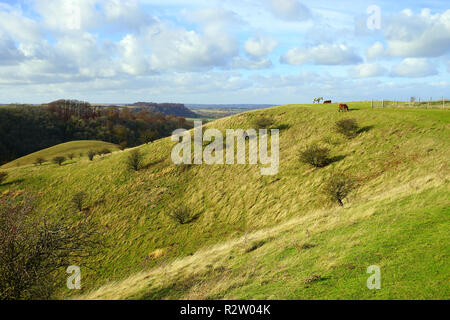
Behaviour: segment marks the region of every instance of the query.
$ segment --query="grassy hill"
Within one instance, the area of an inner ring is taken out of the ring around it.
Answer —
[[[90,299],[324,299],[400,299],[449,298],[449,227],[450,201],[449,196],[450,116],[448,110],[370,109],[368,103],[350,103],[350,113],[338,113],[335,105],[290,105],[255,111],[217,120],[206,125],[223,130],[229,128],[251,128],[254,119],[262,115],[273,119],[280,129],[280,170],[276,176],[261,176],[258,165],[209,165],[175,166],[169,154],[174,143],[167,138],[139,147],[145,156],[145,168],[137,172],[127,171],[124,164],[129,150],[90,162],[76,162],[69,166],[13,167],[6,170],[9,174],[8,180],[0,187],[0,193],[28,192],[40,194],[39,208],[44,212],[48,210],[70,211],[70,199],[75,192],[83,191],[89,194],[89,213],[97,220],[104,247],[99,255],[86,259],[82,265],[82,290],[75,298]],[[341,208],[328,200],[320,190],[331,173],[342,170],[355,178],[358,186]],[[314,142],[329,147],[337,161],[323,168],[313,168],[298,161],[298,151]],[[334,132],[335,121],[348,117],[355,118],[363,129],[356,138],[350,139]],[[188,224],[177,224],[167,215],[182,204],[200,218]],[[367,269],[371,264],[381,267],[382,290],[367,290]],[[74,293],[62,288],[61,297],[73,297]]]
[[[90,150],[101,150],[106,148],[111,151],[115,151],[119,149],[117,145],[110,143],[101,141],[91,140],[82,140],[80,141],[73,141],[61,144],[48,148],[38,151],[17,159],[6,164],[0,167],[3,169],[27,165],[33,164],[36,160],[38,158],[46,159],[47,161],[51,161],[53,157],[59,156],[63,156],[67,157],[68,154],[72,153],[78,158],[82,152],[86,157],[86,153]]]

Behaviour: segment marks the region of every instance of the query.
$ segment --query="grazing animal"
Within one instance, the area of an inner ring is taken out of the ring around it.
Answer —
[[[324,104],[330,104],[331,102],[331,100],[327,100],[322,103]]]
[[[317,102],[318,103],[320,103],[321,99],[323,102],[323,97],[317,97],[319,98],[314,98],[313,100],[313,104]]]
[[[342,111],[347,111],[348,113],[349,109],[348,106],[345,104],[339,104],[339,111],[338,109],[339,113],[342,109]]]

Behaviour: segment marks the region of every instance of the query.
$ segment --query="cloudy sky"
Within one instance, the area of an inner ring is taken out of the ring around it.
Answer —
[[[437,99],[448,94],[450,86],[450,4],[444,0],[412,1],[254,0],[95,0],[0,0],[0,103],[39,103],[61,98],[72,98],[98,103],[122,103],[142,101],[196,103],[266,103],[270,104],[309,103],[315,95],[338,101],[370,99],[406,99],[412,96]]]

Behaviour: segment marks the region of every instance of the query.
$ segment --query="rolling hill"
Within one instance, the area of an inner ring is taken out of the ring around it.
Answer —
[[[3,169],[22,166],[27,165],[34,164],[37,158],[41,158],[47,161],[51,161],[53,157],[59,156],[63,156],[67,157],[68,154],[73,153],[77,159],[82,152],[86,157],[86,153],[90,150],[95,150],[93,151],[101,150],[106,148],[111,151],[115,151],[119,149],[117,145],[110,143],[101,141],[91,140],[81,140],[79,141],[73,141],[61,144],[48,148],[35,152],[17,159],[6,164],[0,167]]]
[[[81,161],[68,166],[7,166],[9,176],[5,184],[0,185],[0,194],[28,191],[39,196],[39,210],[68,211],[73,193],[83,191],[89,194],[89,214],[98,222],[100,237],[105,246],[97,256],[88,257],[82,264],[82,290],[75,292],[61,288],[60,297],[82,299],[394,299],[448,299],[450,295],[449,274],[449,254],[450,174],[450,116],[447,110],[392,109],[370,109],[368,103],[353,102],[349,113],[338,113],[335,105],[289,105],[254,111],[220,119],[205,126],[218,129],[251,128],[254,120],[262,116],[271,118],[280,129],[280,168],[277,175],[261,176],[259,165],[174,165],[170,157],[173,142],[168,137],[137,148],[145,155],[145,167],[136,173],[126,170],[124,163],[129,154],[128,150],[93,162]],[[322,187],[332,173],[341,170],[356,180],[358,185],[341,207],[329,201],[322,192]],[[323,168],[314,168],[299,161],[299,150],[315,143],[328,147],[336,161]],[[334,127],[337,119],[355,118],[361,127],[358,135],[351,139],[336,133]],[[381,290],[369,290],[366,285],[367,268],[372,265],[380,266],[382,285]],[[189,223],[179,224],[169,216],[178,207],[185,207],[199,218]]]

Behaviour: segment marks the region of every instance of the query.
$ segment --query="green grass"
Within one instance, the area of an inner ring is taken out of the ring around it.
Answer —
[[[249,128],[256,117],[263,115],[272,118],[280,130],[280,170],[276,176],[261,176],[258,165],[197,165],[178,167],[169,160],[173,144],[168,137],[138,148],[145,154],[145,168],[138,172],[127,171],[124,163],[129,151],[120,152],[91,162],[83,161],[60,167],[56,165],[13,167],[6,169],[10,176],[0,188],[0,193],[28,192],[40,195],[39,208],[42,212],[70,210],[70,199],[75,192],[84,191],[90,195],[89,213],[98,222],[104,249],[96,256],[81,262],[83,288],[76,298],[125,299],[215,298],[224,299],[345,299],[446,299],[450,297],[448,260],[449,238],[450,115],[448,110],[370,108],[370,102],[348,103],[353,112],[338,113],[336,105],[290,105],[249,112],[217,120],[206,125],[223,131],[227,128]],[[358,180],[358,187],[345,202],[343,208],[329,202],[319,191],[329,175],[336,171],[344,171]],[[325,144],[339,160],[324,168],[316,169],[298,161],[298,151],[313,143]],[[363,129],[354,139],[348,139],[334,132],[335,121],[348,117],[355,118]],[[176,204],[183,204],[200,217],[192,223],[179,225],[166,215]],[[366,268],[374,264],[380,266],[382,274],[382,290],[371,291],[366,288]],[[304,283],[312,275],[321,275],[321,281]],[[74,297],[62,284],[61,297]]]
[[[91,140],[82,140],[80,141],[73,141],[65,143],[60,144],[52,147],[41,150],[17,159],[6,164],[0,167],[2,169],[17,167],[21,166],[34,164],[37,158],[41,158],[49,162],[56,156],[63,156],[67,158],[68,154],[73,153],[75,156],[75,158],[80,158],[80,153],[83,153],[83,157],[86,158],[86,153],[90,150],[98,151],[106,148],[112,151],[116,151],[119,149],[117,145],[110,143],[101,141]]]

